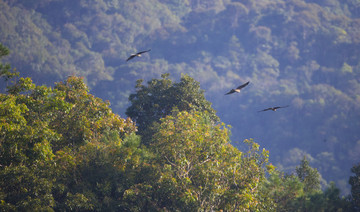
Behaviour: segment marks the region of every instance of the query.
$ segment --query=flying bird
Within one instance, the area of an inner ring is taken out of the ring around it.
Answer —
[[[257,111],[259,112],[270,111],[268,110],[276,111],[277,109],[289,107],[289,105],[285,105],[287,106],[280,106],[267,108],[263,110]]]
[[[129,55],[131,56],[125,61],[128,61],[134,58],[135,57],[141,57],[142,54],[148,52],[152,50],[150,49],[148,50],[143,51],[133,54]]]
[[[249,84],[249,81],[245,83],[246,84],[241,85],[234,89],[232,89],[227,93],[225,95],[231,94],[237,92],[235,93],[240,93],[240,90]]]

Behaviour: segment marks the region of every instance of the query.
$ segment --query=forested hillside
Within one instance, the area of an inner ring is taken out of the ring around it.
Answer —
[[[2,59],[2,63],[9,63],[19,71],[22,77],[30,76],[37,85],[53,86],[55,82],[69,80],[68,76],[83,77],[91,93],[104,100],[109,100],[112,111],[124,117],[132,102],[127,99],[140,87],[134,88],[138,79],[149,81],[160,78],[164,73],[170,73],[169,80],[178,81],[184,73],[199,82],[205,96],[221,121],[231,126],[231,139],[241,152],[248,148],[239,142],[251,138],[269,151],[269,160],[280,169],[288,173],[295,173],[295,168],[305,156],[327,182],[334,181],[344,194],[350,193],[348,182],[350,170],[360,159],[360,3],[356,0],[326,0],[316,1],[290,0],[236,0],[191,0],[178,2],[163,0],[81,0],[77,1],[63,0],[0,0],[0,42],[9,48],[10,54]],[[251,82],[240,94],[224,95],[228,91],[247,81]],[[152,50],[138,58],[125,62],[130,54],[147,49]],[[257,112],[269,107],[290,105],[277,111]],[[5,93],[5,86],[11,82],[0,83],[1,92]]]
[[[345,197],[340,197],[340,191],[333,182],[321,189],[322,178],[317,169],[311,167],[305,155],[292,174],[287,174],[275,168],[269,160],[269,152],[251,139],[244,140],[247,150],[242,151],[235,147],[231,141],[229,128],[216,116],[215,111],[205,97],[199,83],[187,75],[183,75],[179,83],[175,83],[169,78],[169,74],[163,74],[161,79],[153,79],[146,85],[142,85],[142,80],[137,80],[136,93],[129,96],[131,103],[126,112],[131,118],[124,119],[113,113],[108,102],[89,94],[89,90],[82,78],[71,76],[52,87],[35,85],[30,78],[20,77],[19,73],[8,64],[0,64],[0,76],[7,84],[5,93],[0,93],[0,211],[7,211],[260,211],[357,211],[360,207],[360,164],[352,167],[348,183],[351,185],[351,193]],[[0,43],[0,57],[8,55],[9,50]]]
[[[247,147],[247,151],[240,151],[230,143],[229,130],[217,117],[196,81],[188,76],[183,76],[180,83],[174,83],[168,78],[168,74],[163,75],[163,79],[150,81],[147,86],[137,85],[137,93],[130,96],[132,104],[126,112],[138,122],[139,131],[130,118],[124,119],[113,113],[108,104],[88,93],[88,88],[81,78],[70,76],[67,80],[56,83],[54,87],[40,86],[33,83],[31,78],[24,78],[7,64],[0,64],[0,75],[5,81],[12,80],[5,93],[0,93],[0,211],[7,211],[356,211],[359,207],[360,164],[351,169],[354,175],[350,176],[351,194],[346,197],[340,197],[340,190],[332,183],[321,191],[321,177],[318,171],[310,166],[305,156],[296,168],[296,173],[289,175],[277,170],[269,161],[269,153],[252,140],[243,140]],[[162,93],[179,92],[180,99],[172,98]],[[0,56],[8,55],[8,50],[0,44]],[[149,122],[146,117],[155,117]]]

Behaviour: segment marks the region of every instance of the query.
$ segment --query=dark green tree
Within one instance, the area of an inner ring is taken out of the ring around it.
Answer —
[[[360,163],[352,167],[351,172],[355,174],[355,176],[350,176],[349,181],[350,186],[351,184],[351,193],[354,210],[360,210]]]
[[[11,69],[11,68],[10,64],[4,64],[0,63],[0,77],[3,77],[5,80],[6,81],[16,76],[19,76],[19,73],[15,71],[17,70],[15,69]],[[8,55],[9,53],[9,49],[5,47],[5,46],[0,43],[0,60],[3,57]],[[2,86],[0,86],[0,91],[5,88]]]
[[[336,187],[335,183],[331,181],[329,187],[326,188],[323,193],[324,204],[323,205],[324,211],[351,211],[351,208],[350,203],[347,198],[343,197],[341,197],[340,193],[340,189]]]
[[[266,208],[266,211],[277,211],[281,212],[290,211],[323,211],[321,212],[330,211],[351,211],[349,201],[345,198],[340,196],[340,190],[335,185],[335,183],[331,182],[329,187],[322,191],[318,187],[316,182],[319,177],[316,173],[316,169],[310,167],[305,157],[301,162],[300,166],[296,168],[297,175],[285,175],[277,171],[274,172],[263,182],[261,190],[265,197],[262,202],[268,202],[267,206],[271,206],[271,208]]]
[[[303,195],[303,184],[296,175],[286,175],[279,171],[275,171],[263,182],[261,192],[266,195],[263,195],[267,198],[262,201],[264,202],[268,201],[270,203],[266,204],[271,208],[264,208],[268,211],[296,211],[297,208],[294,203],[296,199]]]
[[[199,83],[187,75],[183,75],[179,83],[175,83],[169,78],[169,74],[163,74],[161,79],[153,79],[148,82],[146,86],[142,85],[143,80],[138,80],[136,86],[136,93],[130,95],[129,99],[132,105],[126,109],[126,115],[136,122],[138,128],[138,132],[143,138],[143,143],[147,144],[149,141],[151,136],[154,132],[151,128],[154,124],[158,123],[160,119],[170,114],[175,106],[180,111],[189,111],[194,110],[207,112],[210,118],[213,123],[219,121],[215,111],[211,106],[211,103],[204,98],[204,90],[200,89]]]
[[[312,168],[309,164],[309,163],[305,156],[304,157],[301,161],[300,165],[297,167],[296,168],[296,173],[301,182],[305,183],[304,184],[304,192],[306,193],[310,193],[314,192],[319,191],[321,187],[320,184],[320,175],[316,168]]]

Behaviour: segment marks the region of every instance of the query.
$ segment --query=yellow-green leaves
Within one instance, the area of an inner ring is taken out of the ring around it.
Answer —
[[[259,145],[252,141],[246,141],[250,147],[249,151],[245,155],[229,143],[229,130],[222,124],[214,125],[210,122],[206,121],[207,115],[203,113],[194,111],[190,112],[182,111],[183,112],[176,111],[173,115],[162,118],[156,132],[153,137],[151,148],[156,154],[160,170],[161,177],[158,183],[160,187],[164,186],[173,188],[162,191],[167,193],[161,195],[172,197],[183,203],[178,209],[183,210],[243,210],[257,207],[258,202],[257,197],[259,182],[264,179],[265,170],[262,166],[268,164],[266,151],[258,152]]]
[[[131,138],[135,141],[133,145],[121,147],[122,140],[136,131],[135,125],[131,119],[122,119],[111,111],[108,103],[88,93],[88,89],[81,78],[69,77],[65,82],[59,83],[53,88],[45,86],[37,86],[33,84],[30,78],[21,78],[9,88],[8,94],[0,94],[0,175],[2,180],[0,184],[0,210],[29,210],[33,211],[46,210],[90,210],[96,208],[107,208],[103,206],[114,202],[113,192],[116,188],[116,183],[119,182],[124,171],[129,171],[128,181],[134,176],[132,171],[142,166],[143,158],[147,158],[138,148],[140,142],[134,134]],[[97,196],[101,196],[108,202],[103,204],[98,201]],[[126,144],[131,143],[128,138]]]

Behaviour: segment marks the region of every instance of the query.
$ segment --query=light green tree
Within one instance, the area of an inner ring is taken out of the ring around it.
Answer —
[[[268,156],[267,151],[259,151],[259,146],[251,140],[247,140],[249,147],[249,152],[241,152],[230,144],[229,135],[229,130],[222,124],[214,125],[209,114],[205,112],[193,111],[188,112],[175,110],[171,115],[162,118],[149,148],[154,152],[156,159],[158,177],[155,182],[151,183],[151,187],[153,191],[150,199],[159,207],[169,210],[192,211],[206,211],[217,210],[232,211],[253,210],[260,208],[261,202],[259,198],[259,183],[264,180],[268,162]]]
[[[131,119],[122,119],[111,111],[108,104],[88,93],[87,87],[81,78],[70,77],[64,82],[58,83],[54,88],[43,86],[36,86],[30,78],[21,78],[8,87],[8,92],[0,95],[0,178],[0,211],[21,211],[84,210],[107,210],[116,205],[119,192],[123,191],[121,179],[127,179],[126,186],[134,177],[134,171],[142,163],[140,151],[128,141],[127,137],[135,133],[136,128]],[[128,175],[124,176],[125,170],[130,170]],[[124,142],[129,144],[122,146]]]

